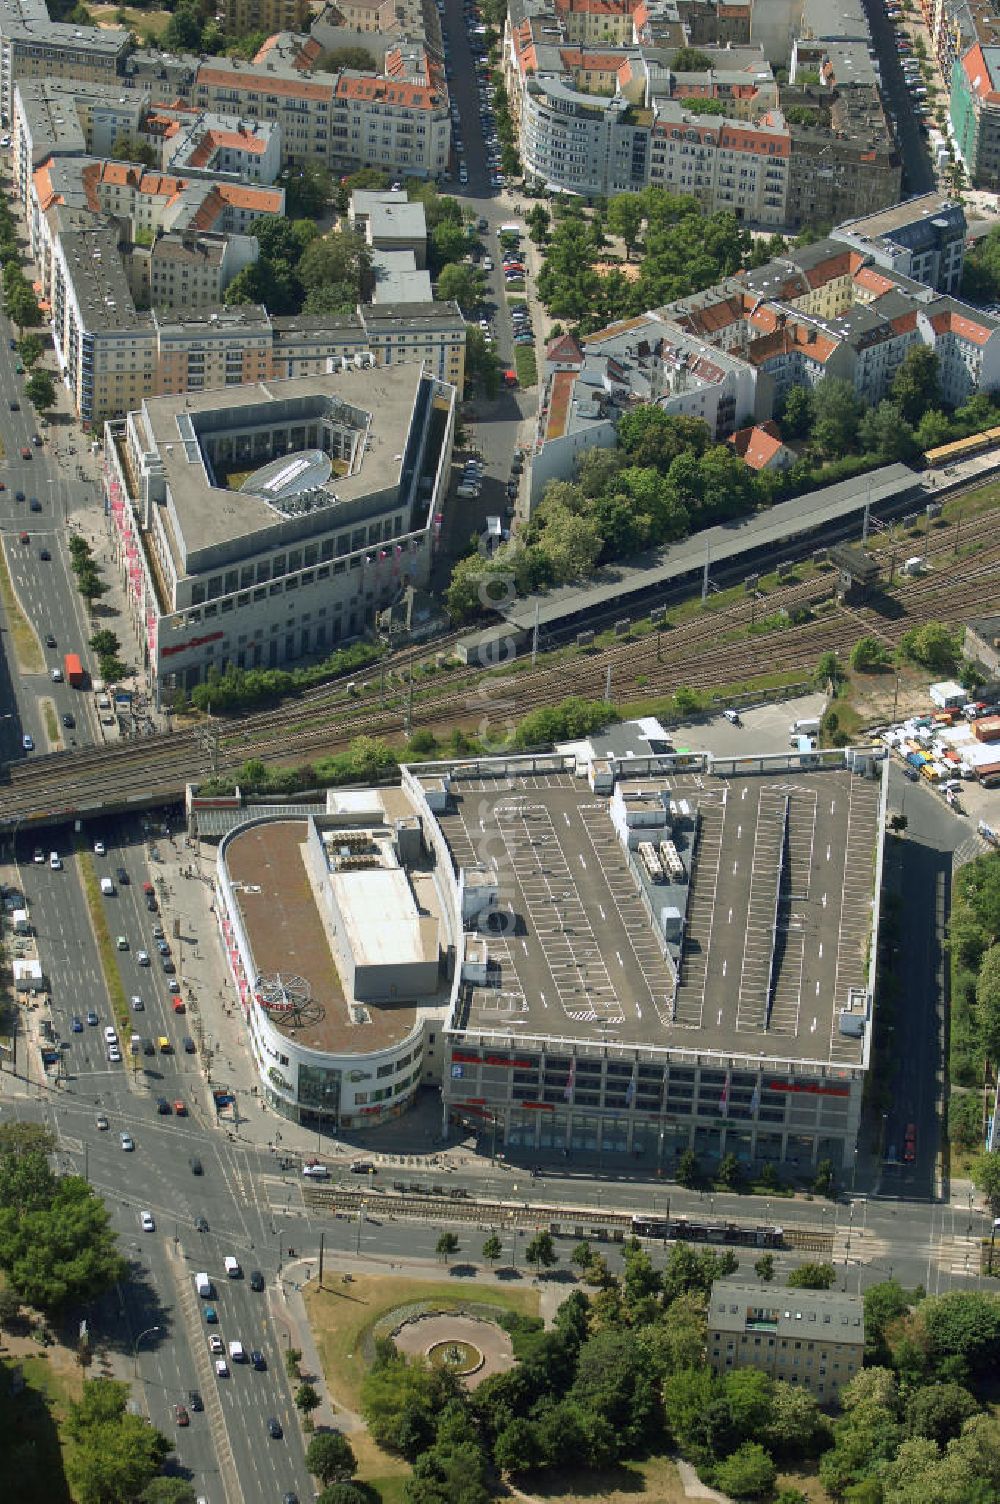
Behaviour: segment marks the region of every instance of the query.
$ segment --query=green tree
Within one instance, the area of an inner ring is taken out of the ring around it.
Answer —
[[[6,1285],[0,1289],[0,1330],[9,1329],[17,1320],[21,1311],[22,1303],[16,1292]]]
[[[994,1215],[1000,1214],[1000,1151],[989,1151],[981,1154],[973,1161],[969,1173],[974,1185],[986,1198]]]
[[[327,169],[314,160],[285,168],[278,182],[285,188],[286,200],[285,212],[290,219],[318,220],[323,216],[333,196],[333,181]]]
[[[1000,944],[994,944],[988,949],[983,957],[976,983],[977,1032],[983,1053],[992,1060],[1000,1059]]]
[[[487,345],[482,330],[474,326],[467,326],[466,333],[465,383],[467,396],[478,384],[482,387],[484,394],[489,398],[495,397],[499,387],[499,370],[497,357],[492,348]]]
[[[121,647],[120,639],[112,630],[104,628],[97,631],[89,638],[89,645],[98,657],[110,657],[117,656]]]
[[[716,1177],[719,1184],[728,1189],[734,1189],[738,1187],[742,1179],[742,1168],[735,1153],[729,1152],[721,1159]]]
[[[482,1249],[482,1256],[493,1266],[502,1256],[502,1245],[501,1240],[497,1233],[493,1232],[485,1239]]]
[[[682,46],[675,53],[670,65],[672,73],[702,72],[712,68],[712,59],[707,53],[694,47]]]
[[[930,621],[906,632],[901,640],[900,649],[904,656],[910,657],[923,666],[935,672],[949,672],[954,668],[958,655],[958,645],[954,634],[943,622]]]
[[[884,1365],[888,1362],[889,1354],[885,1342],[885,1335],[890,1325],[906,1314],[910,1303],[908,1295],[898,1280],[891,1279],[869,1286],[864,1293],[865,1333],[866,1360]]]
[[[155,168],[158,164],[157,154],[150,144],[141,141],[125,132],[119,132],[112,144],[110,155],[113,160],[140,164],[148,168]]]
[[[22,331],[26,328],[38,327],[42,322],[42,315],[33,291],[23,280],[9,285],[5,276],[6,289],[4,302],[5,310],[14,324]]]
[[[787,1278],[787,1285],[792,1288],[815,1289],[828,1289],[833,1285],[835,1278],[835,1270],[833,1264],[813,1261],[806,1261],[790,1272]]]
[[[815,417],[812,388],[793,386],[788,391],[780,410],[780,424],[783,437],[788,440],[805,439],[810,431]]]
[[[835,1187],[835,1174],[832,1161],[828,1158],[818,1161],[816,1173],[813,1184],[813,1189],[816,1194],[827,1196],[831,1195]]]
[[[174,1476],[160,1476],[152,1479],[139,1496],[139,1504],[196,1504],[196,1495],[194,1489],[186,1479]]]
[[[818,451],[827,458],[842,458],[854,452],[857,442],[859,424],[863,410],[852,383],[844,379],[823,377],[813,389],[814,418],[811,431],[811,441]]]
[[[843,668],[835,651],[826,651],[820,655],[815,672],[816,681],[823,686],[829,683],[836,685],[843,679]]]
[[[93,1298],[124,1277],[126,1264],[117,1251],[117,1242],[106,1207],[83,1177],[69,1176],[48,1179],[31,1152],[11,1163],[6,1158],[0,1165],[0,1267],[6,1275],[8,1285],[26,1303],[46,1312],[59,1312],[68,1304]]]
[[[557,1261],[558,1257],[552,1236],[547,1230],[541,1230],[529,1241],[525,1250],[525,1256],[528,1262],[537,1270],[543,1268],[547,1269],[553,1266]]]
[[[971,1393],[961,1385],[951,1382],[924,1385],[909,1395],[904,1408],[904,1424],[908,1435],[924,1437],[943,1447],[960,1433],[966,1421],[978,1412],[980,1407]]]
[[[302,1350],[288,1346],[285,1350],[284,1357],[286,1372],[290,1379],[297,1379],[299,1376],[299,1367],[302,1357]]]
[[[484,282],[482,274],[478,269],[458,263],[444,266],[438,278],[437,297],[443,301],[455,301],[464,309],[471,309],[481,301],[484,290]]]
[[[436,1249],[437,1256],[447,1262],[449,1257],[458,1251],[459,1245],[458,1237],[454,1232],[443,1231],[437,1240]]]
[[[602,1416],[618,1438],[621,1449],[627,1451],[640,1444],[650,1431],[653,1423],[655,1396],[652,1378],[641,1351],[628,1331],[605,1328],[587,1339],[579,1350],[576,1372],[568,1397],[582,1409]]]
[[[332,1484],[322,1491],[318,1497],[316,1504],[370,1504],[373,1491],[367,1486],[360,1486],[351,1482],[346,1481]]]
[[[294,1403],[304,1417],[309,1417],[322,1403],[321,1397],[316,1389],[311,1383],[301,1382],[294,1395]]]
[[[588,577],[593,572],[603,546],[603,540],[596,522],[553,501],[547,495],[537,509],[536,520],[542,529],[540,542],[551,565],[554,579],[560,582],[568,582]]]
[[[716,1465],[714,1472],[716,1485],[726,1494],[737,1499],[768,1499],[772,1495],[777,1475],[775,1466],[768,1452],[759,1444],[745,1441],[737,1450]]]
[[[779,1380],[774,1382],[768,1395],[767,1412],[763,1424],[755,1434],[774,1456],[788,1460],[805,1458],[815,1455],[829,1440],[827,1423],[821,1412],[815,1399],[807,1390]]]
[[[428,242],[428,254],[432,267],[439,271],[450,263],[460,262],[469,249],[469,240],[467,232],[461,225],[448,220],[442,220],[429,231]]]
[[[379,69],[378,61],[368,49],[361,46],[343,46],[322,52],[314,65],[317,71],[334,73],[344,70],[353,70],[364,73],[377,73]]]
[[[892,401],[907,424],[918,424],[926,412],[940,407],[939,357],[929,346],[919,343],[909,349],[893,378],[891,389]]]
[[[688,1148],[682,1152],[677,1164],[676,1177],[678,1184],[687,1189],[692,1189],[696,1187],[700,1179],[700,1168],[695,1154],[692,1149]]]
[[[630,259],[631,252],[637,245],[644,218],[643,206],[640,196],[633,194],[622,194],[611,200],[607,213],[607,223],[609,231],[624,241],[626,253],[626,261]]]
[[[857,640],[851,651],[849,663],[852,670],[863,673],[872,673],[885,666],[889,660],[889,655],[884,645],[873,635],[866,635]]]
[[[30,370],[36,364],[44,352],[44,346],[42,340],[36,335],[31,334],[21,338],[18,343],[17,352],[25,368]]]
[[[774,1279],[775,1271],[774,1254],[766,1253],[758,1258],[754,1264],[754,1271],[763,1282],[768,1283]]]
[[[547,236],[551,223],[551,216],[544,204],[535,203],[524,218],[531,238],[535,244],[541,244]]]
[[[863,451],[874,455],[884,463],[912,460],[920,450],[912,426],[903,416],[897,401],[882,400],[875,408],[870,408],[864,413],[859,426],[859,442]]]
[[[173,12],[163,34],[163,45],[168,51],[179,52],[195,52],[200,51],[203,23],[195,0],[180,0]]]
[[[340,1431],[323,1431],[312,1438],[306,1451],[305,1461],[309,1472],[317,1477],[326,1486],[332,1483],[346,1481],[354,1476],[357,1470],[357,1461],[353,1449],[345,1436]]]
[[[84,1381],[81,1399],[70,1404],[65,1430],[75,1445],[67,1453],[65,1464],[67,1477],[80,1504],[130,1504],[152,1481],[171,1450],[168,1441],[142,1417],[126,1412],[127,1384],[101,1379]]]

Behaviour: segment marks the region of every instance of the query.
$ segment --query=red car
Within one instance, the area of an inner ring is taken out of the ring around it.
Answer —
[[[186,1106],[182,1100],[176,1100],[174,1103],[174,1111],[177,1116],[186,1116]]]
[[[175,1404],[174,1409],[175,1420],[177,1425],[184,1427],[189,1425],[189,1417],[187,1409],[181,1404]]]
[[[906,1126],[904,1141],[904,1147],[903,1158],[905,1163],[914,1163],[916,1158],[916,1128],[915,1124],[911,1123]]]

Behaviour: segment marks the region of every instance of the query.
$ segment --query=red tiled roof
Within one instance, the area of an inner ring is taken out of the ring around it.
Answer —
[[[546,351],[546,359],[558,363],[575,363],[582,366],[584,357],[581,348],[573,336],[569,334],[564,334],[549,342]]]

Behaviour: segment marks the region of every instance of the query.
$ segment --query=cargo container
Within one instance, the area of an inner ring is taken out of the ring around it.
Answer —
[[[77,654],[67,653],[64,660],[65,681],[75,688],[82,688],[84,684],[84,673],[81,660]]]
[[[1000,716],[979,717],[972,725],[973,736],[980,742],[991,742],[1000,740]]]

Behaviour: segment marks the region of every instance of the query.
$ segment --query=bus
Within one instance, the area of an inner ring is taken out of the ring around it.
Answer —
[[[784,1247],[784,1230],[781,1226],[747,1225],[730,1222],[706,1221],[677,1217],[635,1214],[630,1221],[633,1236],[700,1243],[715,1243],[733,1246],[780,1248]]]

